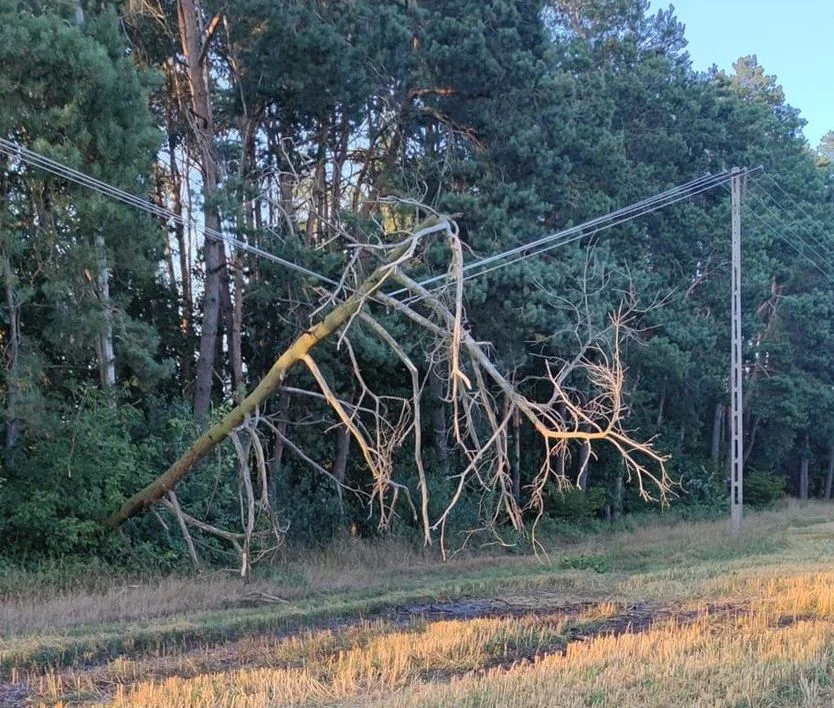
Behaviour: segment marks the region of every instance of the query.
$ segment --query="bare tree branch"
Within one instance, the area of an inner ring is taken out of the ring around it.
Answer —
[[[484,527],[495,532],[505,522],[522,532],[525,511],[532,512],[534,544],[536,524],[543,514],[548,482],[555,482],[560,489],[571,485],[563,465],[572,444],[581,443],[589,459],[596,443],[606,443],[616,450],[643,498],[665,501],[671,489],[663,455],[654,450],[650,441],[640,442],[625,427],[624,372],[619,342],[630,333],[637,306],[631,297],[601,329],[592,324],[587,260],[576,316],[577,352],[565,361],[544,357],[544,375],[535,378],[536,397],[524,393],[514,373],[503,374],[488,343],[477,341],[469,330],[464,309],[463,247],[453,222],[434,217],[401,243],[371,249],[391,256],[353,294],[287,349],[254,391],[201,438],[163,475],[129,500],[106,521],[114,528],[152,503],[163,498],[211,450],[229,436],[237,454],[243,533],[220,535],[215,528],[196,522],[179,510],[187,524],[230,541],[241,554],[244,576],[252,562],[251,542],[257,535],[258,508],[270,514],[265,458],[257,429],[262,422],[299,458],[330,478],[334,477],[258,412],[263,401],[283,384],[288,370],[301,361],[316,381],[320,393],[304,392],[322,398],[357,444],[373,481],[369,501],[370,514],[378,506],[380,527],[389,526],[402,493],[428,545],[439,531],[441,549],[447,553],[446,529],[453,510],[472,489],[481,493],[480,506]],[[437,377],[436,391],[452,408],[452,441],[463,462],[461,470],[452,476],[453,490],[436,519],[429,518],[429,477],[422,456],[422,402],[426,384],[420,370]],[[408,370],[411,393],[405,396],[380,395],[369,388],[346,329],[358,317]],[[423,238],[442,232],[452,254],[445,286],[430,291],[403,272]],[[342,402],[311,355],[314,345],[342,329],[336,349],[346,351],[353,383],[354,403]],[[514,472],[511,435],[523,422],[536,432],[544,449],[544,460],[524,490],[528,502],[522,503]],[[373,316],[375,302],[408,319],[429,340],[422,343],[426,361],[416,362],[397,338]],[[420,512],[414,505],[409,487],[396,479],[395,453],[411,438],[420,494]],[[403,301],[379,291],[386,280],[397,280],[409,295]],[[280,544],[280,530],[272,515],[272,530]],[[252,478],[259,482],[260,500],[256,500]]]
[[[305,357],[316,345],[347,324],[356,313],[390,276],[396,267],[413,255],[417,242],[417,235],[429,232],[438,226],[438,218],[432,217],[412,238],[401,244],[392,253],[389,262],[377,268],[347,300],[332,310],[327,316],[305,332],[285,351],[258,385],[243,401],[195,441],[193,445],[162,475],[134,495],[104,521],[105,526],[115,530],[125,522],[161,498],[171,490],[210,452],[223,441],[264,401],[280,387],[288,371]]]

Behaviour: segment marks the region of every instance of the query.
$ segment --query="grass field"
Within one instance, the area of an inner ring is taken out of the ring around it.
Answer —
[[[440,563],[429,553],[394,543],[343,542],[330,550],[291,562],[247,586],[223,574],[147,582],[94,583],[61,589],[30,584],[7,588],[0,604],[0,705],[241,706],[299,705],[458,706],[810,706],[834,704],[834,505],[811,504],[748,516],[745,530],[739,538],[728,537],[726,522],[671,522],[660,518],[637,530],[603,534],[579,543],[552,545],[547,559],[517,554],[471,554]]]

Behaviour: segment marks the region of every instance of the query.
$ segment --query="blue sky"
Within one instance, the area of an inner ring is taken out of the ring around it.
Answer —
[[[677,0],[672,3],[679,21],[685,25],[689,51],[695,69],[704,70],[715,64],[721,69],[730,70],[733,62],[740,56],[755,54],[766,72],[775,76],[785,92],[787,102],[799,110],[808,123],[804,132],[811,146],[816,147],[821,136],[834,128],[834,0]],[[652,0],[652,9],[669,7],[669,1]]]

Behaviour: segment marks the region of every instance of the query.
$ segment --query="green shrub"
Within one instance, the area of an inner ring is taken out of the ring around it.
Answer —
[[[570,522],[578,522],[587,521],[598,518],[608,503],[608,494],[606,489],[599,487],[591,487],[584,491],[574,488],[562,491],[552,487],[546,501],[545,511],[552,519]]]
[[[744,503],[754,508],[766,508],[778,500],[785,490],[785,478],[769,472],[749,470],[745,472],[743,494]]]

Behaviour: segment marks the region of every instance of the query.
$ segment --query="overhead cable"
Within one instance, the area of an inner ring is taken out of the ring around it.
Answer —
[[[834,267],[834,257],[832,256],[831,247],[825,244],[820,237],[813,233],[809,227],[803,226],[802,231],[805,236],[815,244],[815,248],[806,242],[805,244],[807,248],[813,252],[820,258],[830,267]],[[782,187],[773,177],[766,173],[764,177],[789,200],[791,206],[813,222],[813,218],[806,208],[787,192]],[[759,181],[757,186],[770,200],[782,212],[786,211],[786,207]],[[799,228],[796,219],[793,224]]]
[[[514,247],[469,263],[463,267],[464,280],[469,280],[590,236],[679,202],[683,201],[727,183],[733,178],[733,172],[728,170],[715,174],[706,174],[660,193],[586,222]],[[419,283],[425,287],[444,281],[448,276],[444,274],[425,279]],[[741,175],[756,173],[760,168],[742,170]],[[390,294],[396,296],[406,292],[402,289]],[[420,299],[414,296],[411,301]]]
[[[294,262],[280,257],[261,248],[208,227],[201,226],[193,219],[188,219],[150,201],[90,176],[14,142],[0,138],[0,152],[33,166],[156,216],[187,227],[192,227],[207,238],[227,243],[236,248],[276,263],[284,267],[332,286],[339,286],[339,282]]]
[[[730,170],[715,174],[706,174],[652,196],[583,223],[471,262],[463,266],[464,280],[469,280],[611,228],[713,189],[729,181],[732,177]],[[331,278],[234,237],[200,225],[193,218],[188,219],[174,212],[29,149],[15,142],[0,138],[0,152],[153,215],[194,229],[208,238],[220,241],[337,288],[346,287]],[[426,278],[419,284],[426,286],[446,280],[447,274]],[[426,234],[446,227],[442,223],[425,230]],[[396,296],[407,291],[400,289],[388,295]],[[741,174],[754,173],[757,169],[745,170]]]

